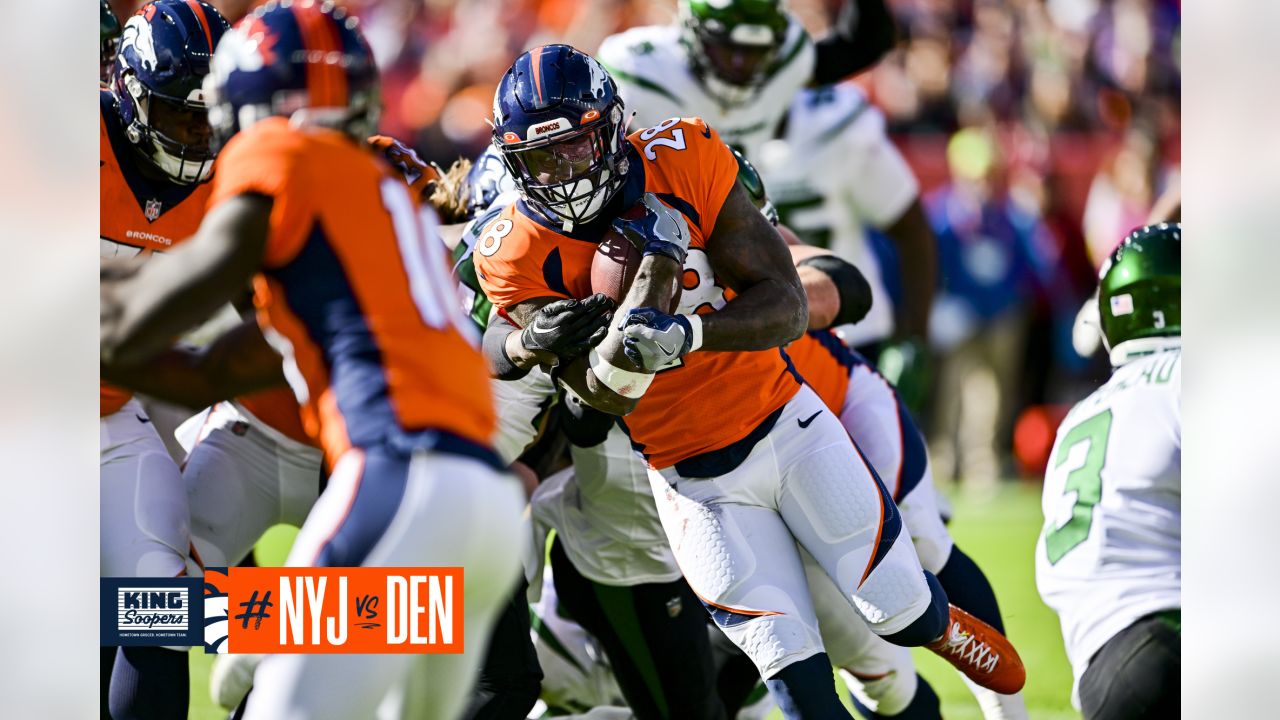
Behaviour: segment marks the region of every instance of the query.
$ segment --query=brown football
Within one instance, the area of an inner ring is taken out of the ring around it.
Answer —
[[[593,259],[590,273],[591,283],[593,293],[603,293],[619,303],[624,298],[638,270],[643,255],[624,237],[611,228],[606,230]],[[668,312],[672,312],[678,307],[681,293],[681,277],[675,279],[675,292]]]

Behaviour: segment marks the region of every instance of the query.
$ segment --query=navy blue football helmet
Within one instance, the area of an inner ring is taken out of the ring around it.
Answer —
[[[357,19],[333,3],[314,0],[272,1],[258,7],[232,30],[218,49],[204,87],[210,99],[209,117],[219,147],[237,133],[266,118],[276,116],[287,117],[297,126],[325,127],[343,131],[362,142],[375,132],[380,111],[379,80],[373,54],[358,28]]]
[[[144,5],[123,27],[110,80],[110,85],[126,136],[144,157],[175,182],[186,184],[201,182],[209,177],[215,155],[207,115],[208,106],[202,88],[215,48],[229,26],[220,13],[210,5],[196,0],[158,0]]]
[[[597,60],[567,45],[540,46],[519,56],[500,82],[494,98],[493,140],[526,202],[550,219],[559,220],[566,229],[595,219],[623,185],[627,169],[624,106],[613,80]]]

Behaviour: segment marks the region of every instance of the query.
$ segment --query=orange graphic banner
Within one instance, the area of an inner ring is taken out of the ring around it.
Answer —
[[[400,568],[206,568],[205,585],[205,650],[222,653],[463,653],[463,569],[459,567]]]

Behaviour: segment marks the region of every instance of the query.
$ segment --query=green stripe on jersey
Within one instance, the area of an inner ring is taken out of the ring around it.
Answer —
[[[656,666],[641,628],[630,588],[608,586],[592,582],[595,591],[603,611],[644,681],[662,717],[672,718],[662,687]]]
[[[609,74],[614,77],[663,96],[679,106],[683,108],[684,102],[664,87],[655,82],[649,80],[645,78],[626,72],[604,63],[601,63]]]
[[[840,135],[845,129],[851,125],[870,107],[869,103],[863,100],[849,112],[818,137],[818,144],[825,144],[829,142]]]

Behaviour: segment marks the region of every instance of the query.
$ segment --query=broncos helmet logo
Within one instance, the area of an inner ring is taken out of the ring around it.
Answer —
[[[146,16],[140,14],[130,18],[122,32],[118,56],[123,57],[129,48],[133,48],[146,71],[156,71],[158,64],[158,58],[155,48],[151,25]]]

